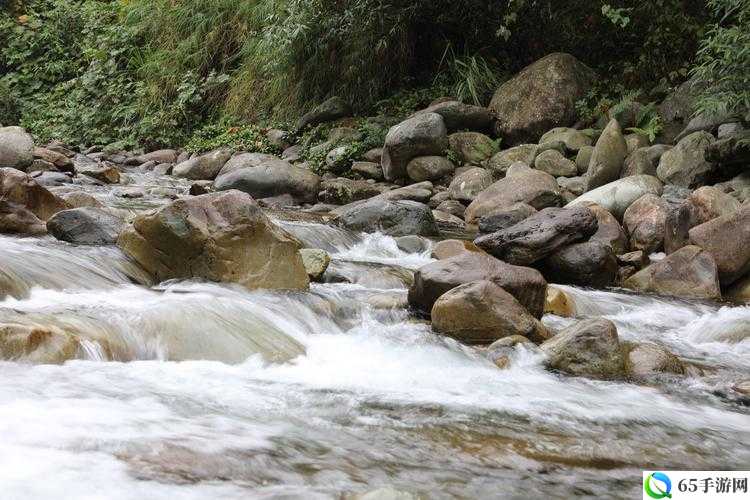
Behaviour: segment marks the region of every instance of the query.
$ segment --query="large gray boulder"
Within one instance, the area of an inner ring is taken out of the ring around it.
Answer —
[[[709,178],[715,166],[705,159],[706,150],[715,140],[714,136],[707,132],[699,131],[685,137],[673,148],[662,155],[657,171],[658,178],[668,184],[672,184],[687,188],[693,188],[703,183]]]
[[[586,173],[587,185],[587,190],[592,190],[616,180],[620,177],[624,162],[628,154],[628,148],[619,123],[615,120],[611,120],[597,141],[593,151],[589,166]]]
[[[20,170],[25,170],[33,161],[34,142],[32,137],[23,128],[14,126],[8,127],[0,127],[0,168],[10,167]]]
[[[465,215],[466,223],[472,223],[496,210],[509,207],[519,202],[525,203],[536,209],[559,206],[561,201],[559,187],[554,177],[546,173],[526,167],[518,162],[508,172],[505,178],[494,183],[477,195],[473,202],[468,206]]]
[[[120,218],[101,208],[85,207],[61,211],[52,216],[47,222],[46,226],[49,233],[59,240],[82,245],[110,245],[116,243],[118,237],[126,223]]]
[[[497,115],[496,131],[507,143],[536,142],[542,134],[555,127],[572,125],[577,120],[576,103],[588,93],[596,78],[595,72],[568,53],[553,53],[524,68],[519,74],[499,87],[492,98],[489,108]]]
[[[451,199],[469,203],[473,201],[478,195],[489,187],[493,182],[492,174],[486,169],[479,167],[474,167],[464,171],[454,177],[449,186],[448,191]]]
[[[314,202],[320,189],[321,178],[306,168],[283,161],[274,160],[273,162],[266,162],[254,167],[241,168],[220,176],[216,178],[214,185],[215,190],[222,191],[236,189],[247,193],[256,198],[263,198],[289,194],[297,200],[303,202]]]
[[[536,157],[539,146],[535,144],[522,144],[499,152],[492,156],[487,162],[486,166],[493,174],[495,178],[501,178],[505,176],[508,169],[515,163],[520,162],[529,167],[533,165]]]
[[[648,147],[644,147],[638,148],[629,154],[625,161],[621,175],[621,177],[626,177],[636,175],[649,175],[656,176],[659,163],[663,154],[671,149],[671,146],[658,144]]]
[[[172,174],[176,177],[186,178],[192,180],[212,180],[216,178],[219,173],[231,156],[231,151],[227,149],[219,149],[214,151],[192,158],[174,166]]]
[[[541,345],[541,350],[547,357],[546,363],[548,367],[573,375],[606,379],[619,377],[624,374],[625,364],[616,327],[611,321],[603,318],[585,320],[568,327]]]
[[[546,278],[551,282],[597,288],[602,288],[612,285],[616,280],[618,272],[618,262],[612,247],[604,242],[593,240],[574,244],[560,249],[542,261],[541,267]]]
[[[441,102],[434,104],[423,110],[418,111],[414,116],[429,113],[435,113],[442,116],[449,133],[465,130],[484,132],[491,130],[493,119],[491,111],[487,108],[466,104],[456,101],[451,100]]]
[[[625,287],[638,291],[686,298],[717,299],[721,298],[717,269],[715,261],[709,253],[696,246],[689,245],[682,248],[633,275],[624,282]]]
[[[448,136],[450,149],[455,153],[462,164],[477,165],[482,165],[494,155],[497,150],[496,143],[488,136],[478,132],[455,132]]]
[[[506,208],[502,208],[492,212],[479,219],[478,226],[480,233],[492,233],[502,230],[507,229],[524,220],[538,211],[532,207],[524,203],[516,203]]]
[[[406,166],[408,177],[415,182],[430,181],[436,181],[450,176],[454,173],[456,166],[448,158],[441,156],[422,156],[411,159]]]
[[[717,265],[721,285],[728,286],[750,271],[750,204],[745,203],[738,211],[732,214],[716,218],[691,229],[689,235],[690,241],[712,255]]]
[[[487,235],[481,236],[474,241],[476,245],[499,259],[512,264],[521,265],[528,265],[543,259],[557,250],[572,243],[586,239],[597,231],[598,223],[595,215],[588,208],[578,206],[570,208],[547,208],[508,228]]]
[[[591,202],[595,203],[601,206],[609,212],[619,220],[622,220],[625,210],[634,202],[645,194],[652,194],[661,195],[663,187],[662,183],[656,177],[645,175],[635,175],[615,181],[588,192],[577,198],[568,204],[568,207]]]
[[[418,235],[425,236],[438,235],[438,229],[431,210],[427,205],[409,200],[393,201],[378,197],[363,202],[350,204],[333,211],[342,225],[350,230],[375,232],[379,231],[392,236]]]
[[[300,243],[266,216],[256,202],[248,195],[239,191],[228,191],[180,199],[152,213],[136,217],[132,225],[122,231],[118,240],[118,246],[157,280],[199,278],[220,282],[237,283],[251,289],[267,288],[274,289],[307,289],[309,282],[299,251]]]
[[[539,141],[539,145],[552,142],[562,142],[565,146],[566,150],[576,153],[585,147],[592,145],[592,138],[588,135],[576,129],[565,127],[558,127],[549,131],[542,136]]]
[[[274,155],[263,153],[243,153],[231,157],[221,168],[216,177],[220,176],[248,167],[257,167],[264,164],[277,165],[283,160]]]
[[[541,274],[535,269],[507,264],[483,252],[471,251],[464,251],[452,257],[446,258],[423,266],[414,275],[414,281],[408,292],[409,304],[422,313],[429,314],[438,298],[453,288],[466,283],[485,280],[493,282],[515,297],[535,318],[542,318],[546,294],[547,283]]]
[[[386,180],[393,181],[407,176],[406,166],[411,159],[421,156],[443,155],[449,147],[447,129],[442,117],[435,113],[425,113],[408,119],[391,128],[386,137],[382,155],[381,162]]]
[[[534,163],[536,169],[547,173],[555,177],[574,177],[578,173],[576,165],[574,162],[566,158],[558,151],[553,149],[549,149],[544,151],[537,156]]]
[[[464,284],[454,288],[439,297],[433,306],[431,311],[432,327],[434,331],[468,344],[489,344],[501,338],[519,335],[539,343],[549,338],[549,334],[540,321],[533,316],[509,293],[491,281],[484,280]]]

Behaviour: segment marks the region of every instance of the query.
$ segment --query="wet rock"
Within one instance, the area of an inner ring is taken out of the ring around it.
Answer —
[[[212,180],[216,178],[219,173],[231,157],[231,151],[227,149],[220,149],[190,159],[173,167],[173,176],[193,180]]]
[[[497,153],[491,157],[486,166],[492,173],[494,178],[498,179],[504,177],[508,169],[515,163],[520,162],[528,166],[532,166],[537,155],[538,145],[534,144],[522,144]]]
[[[616,326],[610,321],[603,318],[585,320],[568,327],[541,345],[541,349],[547,356],[547,367],[577,376],[583,376],[597,378],[615,378],[624,375],[625,364],[619,341]]]
[[[750,273],[744,277],[738,280],[727,290],[725,295],[727,299],[739,304],[746,304],[750,305]]]
[[[430,113],[435,113],[441,115],[449,132],[455,132],[463,130],[483,131],[488,131],[491,127],[493,119],[491,111],[487,108],[466,104],[453,100],[446,101],[431,105],[427,108],[414,114],[419,115]]]
[[[29,210],[23,206],[0,199],[0,233],[11,234],[40,235],[46,233],[46,228],[45,223]]]
[[[493,282],[515,297],[534,317],[541,318],[546,292],[547,283],[539,272],[534,269],[507,264],[483,252],[463,252],[455,256],[422,266],[414,275],[414,282],[409,291],[409,302],[412,307],[424,313],[428,314],[436,300],[444,293],[460,285],[474,281],[488,280]]]
[[[678,357],[673,354],[663,347],[652,343],[642,343],[626,347],[627,353],[625,359],[625,366],[628,374],[635,377],[647,377],[655,375],[667,373],[677,375],[681,375],[685,374],[685,367]]]
[[[539,143],[540,144],[551,142],[562,142],[565,146],[565,150],[572,152],[579,152],[582,148],[591,146],[593,141],[592,141],[591,137],[576,129],[564,127],[559,127],[551,130],[546,133],[540,138]]]
[[[54,326],[46,326],[33,324],[29,325],[8,321],[0,323],[0,359],[11,360],[21,360],[27,363],[42,363],[46,364],[61,363],[75,358],[81,346],[77,341],[75,336]]]
[[[385,179],[390,181],[407,177],[406,167],[409,161],[416,157],[423,156],[442,155],[448,148],[448,139],[446,127],[441,116],[434,113],[426,113],[408,119],[391,128],[387,134],[381,160]]]
[[[450,149],[456,153],[462,164],[477,165],[481,165],[492,156],[497,150],[496,143],[489,137],[478,132],[457,132],[452,134],[448,137]]]
[[[433,306],[431,314],[433,331],[449,336],[467,344],[489,344],[500,338],[518,335],[523,336],[539,343],[547,339],[550,335],[540,321],[530,314],[526,310],[513,296],[494,283],[486,280],[464,284],[454,288],[439,297]]]
[[[618,265],[616,257],[611,247],[600,241],[588,241],[567,246],[557,251],[542,262],[541,267],[546,278],[553,282],[558,283],[597,288],[604,288],[612,285],[617,281]]]
[[[82,155],[76,155],[73,160],[75,168],[77,174],[86,176],[106,184],[115,184],[120,182],[120,173],[116,166],[109,162],[99,162],[88,159],[82,158]]]
[[[427,203],[433,195],[434,187],[432,183],[428,181],[422,182],[386,191],[377,197],[387,200],[394,201],[406,200],[415,201],[421,203]]]
[[[351,230],[360,231],[379,231],[392,236],[400,236],[414,234],[424,236],[438,235],[438,229],[431,211],[427,205],[412,201],[392,201],[378,198],[374,198],[364,202],[348,205],[335,210],[334,213],[338,215],[338,219],[343,226]]]
[[[730,195],[713,186],[704,186],[691,193],[688,199],[692,212],[692,225],[699,225],[719,217],[730,215],[738,211],[741,205],[740,202]]]
[[[430,246],[430,240],[420,236],[412,235],[407,235],[399,237],[395,239],[398,248],[407,253],[422,253],[427,251]]]
[[[586,175],[588,190],[595,189],[617,180],[620,176],[625,159],[628,155],[628,151],[626,142],[619,124],[616,120],[611,120],[596,143]]]
[[[10,207],[20,207],[28,211],[41,221],[45,221],[59,211],[69,208],[63,200],[38,183],[30,176],[18,170],[10,168],[0,168],[0,200],[6,203],[5,213],[10,213]],[[19,213],[14,208],[13,212]]]
[[[474,243],[479,247],[496,257],[508,263],[519,265],[527,265],[539,261],[562,247],[587,238],[596,232],[598,225],[596,217],[587,207],[574,207],[569,209],[555,208],[547,208],[506,229],[477,238]]]
[[[48,149],[39,147],[35,147],[33,152],[34,158],[40,159],[46,162],[53,164],[55,168],[61,171],[73,173],[74,169],[73,161],[68,157],[58,152]]]
[[[450,194],[451,199],[470,203],[483,191],[487,189],[493,182],[492,174],[488,170],[478,167],[473,167],[455,176],[448,189]]]
[[[82,245],[110,245],[116,243],[119,234],[125,226],[124,221],[101,208],[86,207],[60,211],[51,217],[46,223],[47,231],[59,240]]]
[[[537,156],[534,163],[536,169],[547,173],[555,177],[572,177],[577,175],[578,171],[574,162],[565,158],[562,154],[553,149],[544,151]]]
[[[331,257],[326,251],[319,249],[314,249],[304,248],[299,251],[302,258],[302,261],[307,274],[311,281],[320,281],[322,278],[331,261]]]
[[[532,207],[524,203],[516,203],[506,208],[501,208],[479,219],[478,227],[481,233],[492,233],[509,228],[533,215],[538,212]]]
[[[90,194],[80,191],[73,191],[71,192],[55,192],[65,203],[65,204],[71,208],[93,207],[98,208],[103,206],[103,204]]]
[[[341,204],[339,205],[348,204],[356,201],[368,199],[383,193],[388,190],[387,186],[376,184],[361,180],[355,180],[344,178],[336,178],[322,181],[321,186],[321,191],[318,196],[320,200],[326,203]]]
[[[324,123],[351,116],[352,112],[351,108],[348,103],[339,97],[334,96],[320,104],[311,111],[302,116],[296,124],[296,132],[299,132],[309,126],[313,126]]]
[[[378,181],[384,180],[382,169],[379,163],[366,161],[357,161],[352,164],[351,170],[352,172],[361,176],[366,179],[372,179]]]
[[[450,214],[456,217],[463,219],[465,212],[465,206],[461,203],[455,200],[447,200],[437,205],[436,210],[442,211]]]
[[[705,154],[708,147],[715,139],[709,132],[695,132],[682,139],[676,146],[662,155],[657,171],[658,178],[666,183],[688,188],[693,188],[703,183],[709,178],[714,166],[705,159]]]
[[[384,487],[354,496],[352,500],[419,500],[419,497],[410,493],[389,487]]]
[[[745,203],[737,212],[717,218],[693,228],[689,232],[690,241],[712,255],[716,263],[721,284],[725,286],[729,285],[750,271],[750,218],[750,204]]]
[[[662,193],[662,183],[656,177],[644,175],[637,175],[624,178],[610,183],[588,192],[568,204],[568,207],[588,202],[592,202],[601,206],[619,220],[622,220],[624,213],[629,206],[644,195],[649,193],[659,195]]]
[[[231,157],[223,165],[215,177],[219,177],[244,168],[253,167],[257,167],[266,164],[275,165],[279,164],[284,165],[284,163],[277,157],[273,155],[264,153],[243,153]]]
[[[178,152],[173,149],[163,149],[141,155],[138,157],[141,164],[153,161],[157,163],[169,163],[173,164],[177,162],[178,156]]]
[[[458,240],[452,239],[450,240],[444,240],[437,243],[433,248],[430,256],[435,259],[441,260],[456,256],[464,252],[474,252],[485,253],[472,242],[467,240]]]
[[[709,253],[696,246],[691,245],[682,248],[633,275],[624,282],[625,287],[639,291],[686,298],[721,299],[716,262]]]
[[[466,223],[473,223],[482,217],[500,209],[507,208],[519,202],[528,204],[537,210],[548,207],[559,206],[560,202],[559,186],[553,177],[546,173],[526,167],[516,162],[505,178],[494,183],[477,195],[473,202],[467,208],[465,216]]]
[[[218,191],[223,191],[235,189],[245,192],[256,198],[262,198],[276,196],[283,194],[289,194],[301,202],[313,202],[320,190],[320,177],[304,167],[294,165],[281,160],[271,162],[265,162],[255,167],[246,167],[218,176],[215,181],[214,188]]]
[[[608,246],[610,246],[615,254],[621,254],[626,252],[629,248],[628,239],[622,227],[612,214],[596,203],[585,202],[580,205],[586,207],[594,213],[598,223],[597,231],[590,237],[589,241],[598,241]]]
[[[503,369],[510,367],[513,358],[517,351],[519,345],[526,349],[539,351],[535,344],[525,337],[517,335],[502,338],[494,342],[487,348],[486,357],[495,364],[498,368]]]
[[[575,303],[571,296],[561,289],[551,285],[547,289],[544,310],[544,314],[553,314],[561,317],[570,318],[575,317],[577,312]]]
[[[452,175],[455,170],[455,165],[449,160],[442,156],[424,156],[413,158],[406,166],[408,177],[416,182],[429,181],[436,181]]]
[[[33,138],[22,127],[4,127],[0,126],[0,168],[10,167],[20,170],[24,170],[31,165],[33,158],[34,145]]]
[[[177,200],[151,214],[140,215],[119,235],[118,246],[159,281],[170,279],[201,278],[213,281],[238,283],[250,289],[266,288],[277,289],[307,289],[308,277],[299,252],[300,243],[271,221],[251,197],[239,191],[229,191],[209,194]]]
[[[47,172],[35,172],[33,171],[29,173],[33,179],[41,186],[50,187],[61,186],[72,183],[73,181],[70,174],[59,172],[45,171]]]
[[[553,53],[524,68],[519,74],[499,87],[493,97],[489,107],[497,116],[496,133],[512,145],[523,141],[534,142],[545,132],[555,127],[572,125],[577,119],[575,103],[587,94],[596,78],[596,74],[588,67],[569,54]]]
[[[625,212],[623,219],[623,223],[630,236],[630,247],[634,250],[642,250],[648,254],[656,252],[663,248],[668,205],[665,199],[652,194],[646,194],[634,202]]]

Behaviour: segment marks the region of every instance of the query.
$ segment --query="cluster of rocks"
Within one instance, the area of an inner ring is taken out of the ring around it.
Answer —
[[[750,137],[743,118],[695,116],[694,83],[685,84],[658,107],[665,129],[654,145],[633,129],[642,106],[634,102],[592,124],[577,123],[576,103],[591,90],[597,74],[569,54],[551,54],[523,70],[499,88],[487,108],[444,98],[391,126],[383,145],[349,161],[340,144],[358,132],[344,125],[332,128],[328,139],[313,148],[325,156],[328,172],[320,176],[310,169],[295,138],[308,126],[349,118],[352,109],[339,98],[332,98],[301,118],[294,131],[268,130],[268,139],[285,151],[280,156],[223,149],[192,155],[173,149],[142,154],[94,149],[79,152],[59,142],[36,148],[29,134],[16,127],[0,128],[0,233],[49,234],[77,244],[116,244],[158,280],[195,277],[265,288],[305,289],[311,279],[321,279],[330,259],[318,249],[307,249],[267,218],[262,207],[295,207],[299,210],[327,213],[345,228],[411,238],[461,234],[465,239],[443,241],[434,248],[435,261],[416,272],[408,296],[411,307],[431,320],[434,331],[473,344],[493,344],[487,352],[499,366],[506,362],[508,350],[520,344],[540,345],[552,367],[578,375],[605,377],[659,372],[684,373],[684,365],[657,346],[620,344],[614,325],[605,320],[582,321],[555,335],[539,321],[545,311],[573,316],[575,307],[562,291],[547,287],[548,282],[600,288],[619,285],[641,292],[693,298],[750,302]],[[128,167],[193,181],[189,194],[154,212],[124,222],[91,199],[69,187],[78,183],[117,184]]]

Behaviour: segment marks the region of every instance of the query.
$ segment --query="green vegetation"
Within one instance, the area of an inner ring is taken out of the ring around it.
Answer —
[[[748,106],[750,91],[750,0],[654,0],[646,3],[621,0],[512,0],[489,2],[479,0],[391,2],[384,0],[111,0],[24,0],[0,12],[0,123],[21,123],[42,140],[59,139],[75,144],[112,144],[150,148],[188,143],[193,151],[224,142],[251,145],[258,151],[271,150],[251,123],[266,126],[293,119],[331,95],[340,95],[351,103],[357,113],[404,116],[441,96],[450,95],[466,102],[486,105],[500,82],[530,62],[553,51],[569,51],[597,70],[601,77],[598,88],[578,106],[583,119],[592,120],[636,91],[642,104],[659,100],[671,87],[694,75],[714,82],[702,103],[706,109],[736,109]],[[650,137],[659,126],[651,115],[636,126]]]

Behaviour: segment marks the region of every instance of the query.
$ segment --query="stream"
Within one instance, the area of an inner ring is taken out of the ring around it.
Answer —
[[[648,384],[588,380],[547,372],[540,355],[519,346],[510,369],[499,370],[477,349],[431,333],[429,325],[408,315],[405,295],[413,270],[431,261],[429,252],[410,254],[401,251],[393,238],[379,234],[357,234],[323,224],[277,221],[308,246],[327,250],[333,258],[327,283],[313,284],[307,293],[248,291],[237,286],[193,281],[152,282],[115,247],[81,247],[43,238],[0,237],[0,289],[8,294],[0,302],[0,321],[55,328],[72,359],[20,359],[0,361],[0,479],[3,498],[139,499],[256,498],[339,499],[387,486],[425,498],[570,498],[574,496],[638,498],[644,468],[711,470],[750,468],[750,400],[732,389],[737,383],[750,379],[750,308],[562,286],[576,301],[580,318],[604,316],[616,323],[621,340],[659,342],[703,374],[661,378]],[[121,197],[123,187],[78,186],[103,203],[131,215],[160,205],[187,191],[187,183],[134,170],[123,175],[126,190],[142,190],[141,198]],[[542,322],[556,330],[576,321],[547,314]]]

